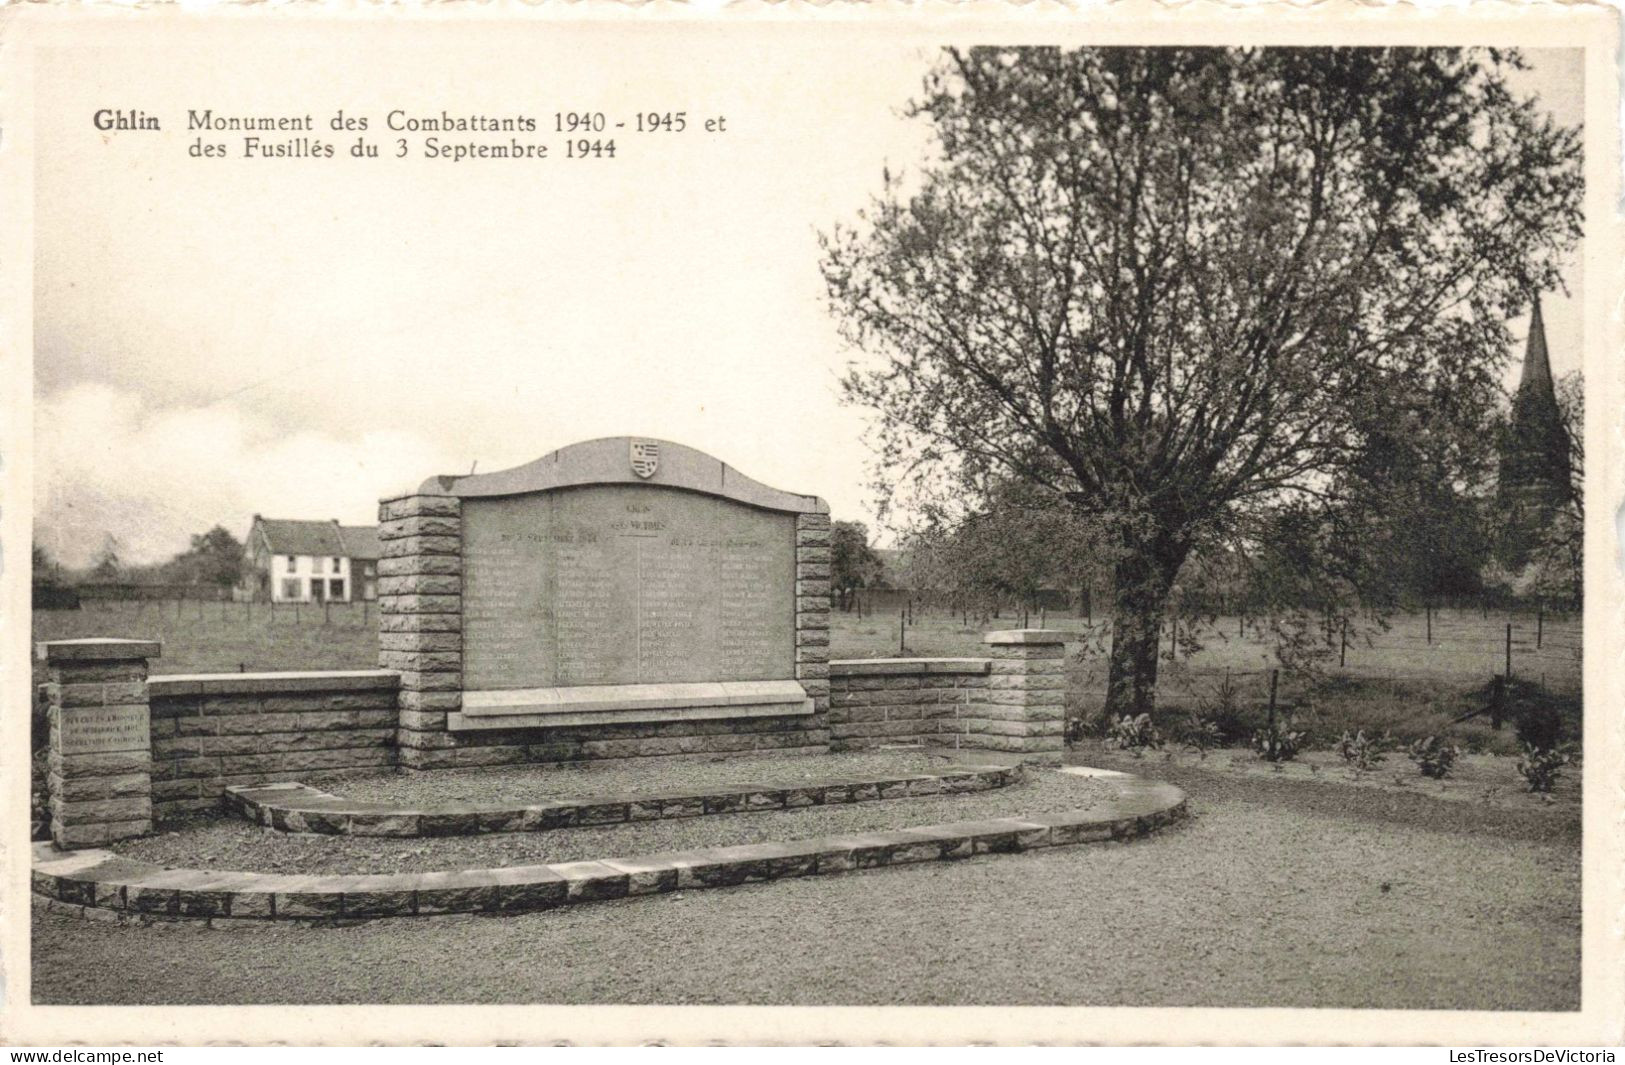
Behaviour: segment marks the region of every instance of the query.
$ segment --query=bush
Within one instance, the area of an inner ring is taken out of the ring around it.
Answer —
[[[1107,744],[1122,750],[1137,752],[1147,749],[1160,749],[1163,745],[1162,738],[1148,713],[1143,713],[1134,718],[1124,714],[1111,726],[1106,739]]]
[[[1249,733],[1241,710],[1237,688],[1227,673],[1223,680],[1214,688],[1209,696],[1201,699],[1197,716],[1209,723],[1217,732],[1221,743],[1234,743],[1244,741]]]
[[[1257,731],[1253,734],[1252,745],[1259,757],[1267,761],[1277,763],[1293,760],[1306,745],[1307,732],[1292,730],[1289,721],[1285,727],[1273,722],[1265,728]]]
[[[1553,692],[1522,678],[1497,675],[1491,678],[1488,684],[1468,694],[1466,716],[1475,716],[1488,721],[1497,731],[1504,721],[1513,725],[1518,745],[1547,750],[1559,749],[1567,736],[1580,727],[1580,707],[1578,698]]]
[[[1438,737],[1431,735],[1413,742],[1409,747],[1408,756],[1419,768],[1422,775],[1434,779],[1444,779],[1450,772],[1461,752],[1459,747],[1442,742]]]
[[[1391,733],[1385,730],[1381,735],[1368,737],[1362,728],[1352,737],[1345,730],[1334,748],[1341,757],[1358,771],[1369,771],[1386,759],[1386,752],[1392,748],[1394,743]]]
[[[1209,750],[1222,745],[1224,738],[1219,724],[1198,712],[1192,712],[1185,722],[1182,731],[1182,737],[1185,748],[1198,751],[1203,759]]]
[[[1065,719],[1063,741],[1066,746],[1073,746],[1080,742],[1085,736],[1089,734],[1088,719],[1082,716],[1070,716]]]
[[[1531,700],[1520,700],[1514,703],[1515,729],[1518,740],[1526,747],[1541,750],[1555,750],[1559,748],[1563,734],[1563,720],[1558,710],[1552,705]]]
[[[1516,764],[1516,770],[1524,778],[1528,791],[1535,793],[1551,793],[1562,768],[1571,761],[1569,752],[1556,748],[1544,748],[1526,744],[1524,754]]]

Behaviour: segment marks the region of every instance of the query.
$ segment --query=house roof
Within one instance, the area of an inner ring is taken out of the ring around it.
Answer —
[[[271,554],[340,557],[375,560],[379,557],[377,528],[370,526],[340,526],[336,520],[320,521],[266,518],[256,515],[255,520]]]
[[[347,556],[353,559],[376,561],[381,556],[377,526],[340,526],[341,538],[347,550]]]

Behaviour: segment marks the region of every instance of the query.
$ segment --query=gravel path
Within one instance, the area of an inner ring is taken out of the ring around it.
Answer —
[[[1098,781],[1051,772],[1030,771],[1022,783],[985,792],[596,826],[548,832],[417,839],[288,834],[220,814],[179,822],[172,830],[153,837],[121,842],[112,848],[120,854],[172,867],[307,874],[330,873],[386,873],[483,868],[634,856],[677,850],[776,841],[1087,808],[1111,797],[1110,787]]]
[[[469,803],[485,806],[521,805],[550,800],[675,790],[698,792],[717,787],[751,783],[800,782],[819,779],[928,773],[968,762],[999,763],[1002,759],[986,752],[967,752],[964,757],[909,751],[787,756],[722,756],[704,759],[649,759],[576,765],[420,772],[380,771],[308,782],[324,791],[361,801],[419,807],[436,804]]]
[[[1557,818],[1544,839],[1467,819],[1474,807],[1400,795],[1390,811],[1365,810],[1372,793],[1337,785],[1269,781],[1183,771],[1195,817],[1145,839],[678,894],[499,919],[470,917],[383,921],[343,928],[270,927],[238,935],[187,925],[125,928],[35,912],[32,995],[38,1003],[599,1003],[859,1005],[908,1004],[1552,1010],[1579,1008],[1580,851]],[[630,1017],[619,1022],[619,1038],[650,1037]],[[495,1018],[480,1038],[496,1040],[513,1034]]]

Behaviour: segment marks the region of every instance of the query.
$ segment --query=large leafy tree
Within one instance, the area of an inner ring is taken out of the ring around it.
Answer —
[[[215,585],[228,588],[238,583],[247,563],[246,547],[227,529],[218,525],[204,533],[191,535],[189,549],[175,556],[164,568],[166,578],[183,583]]]
[[[1111,531],[1115,597],[1107,708],[1138,711],[1153,706],[1160,620],[1185,560],[1216,538],[1259,529],[1282,507],[1333,506],[1383,427],[1402,423],[1429,437],[1428,454],[1450,464],[1482,437],[1511,340],[1506,327],[1531,291],[1558,285],[1557,264],[1581,234],[1580,138],[1513,93],[1507,75],[1523,63],[1515,52],[1427,49],[998,48],[945,51],[910,111],[933,127],[936,148],[915,175],[893,177],[857,222],[825,233],[822,265],[832,308],[848,340],[864,353],[845,382],[848,398],[876,410],[881,484],[916,505],[973,497],[996,474],[1050,491]]]
[[[857,591],[875,585],[880,579],[883,568],[881,560],[870,545],[867,526],[863,522],[847,521],[833,521],[831,529],[831,582],[840,610],[850,611]]]
[[[934,511],[924,514],[908,533],[907,542],[917,578],[923,578],[928,589],[946,597],[961,608],[996,615],[1002,606],[1033,605],[1042,590],[1087,588],[1093,580],[1099,555],[1097,530],[1062,499],[1022,481],[1006,478],[990,485],[976,497],[976,507],[960,515]]]

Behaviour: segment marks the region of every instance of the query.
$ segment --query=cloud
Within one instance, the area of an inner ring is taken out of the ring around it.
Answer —
[[[36,403],[35,537],[64,563],[77,566],[91,562],[109,533],[117,539],[124,562],[159,562],[186,548],[190,536],[219,523],[242,538],[255,512],[283,518],[336,519],[347,524],[374,524],[378,498],[411,488],[429,475],[452,471],[457,462],[424,435],[400,430],[368,431],[349,438],[311,430],[288,433],[269,420],[225,402],[195,407],[164,407],[105,384],[78,384],[40,397]]]

